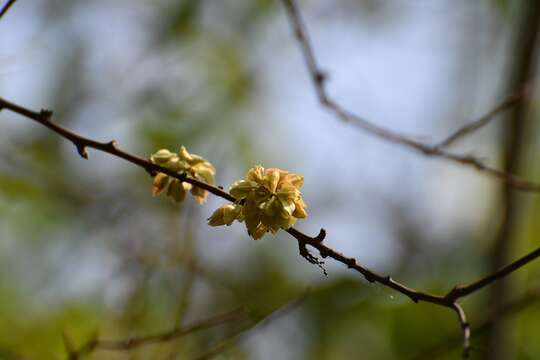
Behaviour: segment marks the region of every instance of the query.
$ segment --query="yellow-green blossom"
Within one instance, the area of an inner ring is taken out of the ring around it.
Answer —
[[[150,160],[153,163],[161,166],[180,174],[184,173],[191,177],[205,182],[210,184],[214,184],[215,169],[209,161],[197,155],[189,153],[184,146],[181,146],[179,153],[173,153],[166,149],[162,149],[151,155]],[[201,188],[179,180],[162,173],[158,173],[154,179],[152,193],[155,197],[167,189],[166,195],[178,202],[183,201],[187,192],[190,191],[198,203],[203,203],[206,199],[207,195],[207,191]]]
[[[226,204],[216,210],[208,220],[211,226],[227,225],[227,226],[231,225],[234,220],[241,218],[242,214],[241,215],[242,206],[238,204]]]
[[[303,184],[303,176],[295,174],[276,168],[265,169],[258,165],[248,171],[245,178],[234,183],[230,189],[230,194],[237,199],[237,203],[225,205],[215,211],[209,219],[209,225],[216,226],[225,224],[230,225],[234,220],[245,221],[248,232],[254,239],[260,239],[268,230],[275,234],[280,228],[287,229],[293,226],[297,219],[307,217],[306,207],[299,190]]]

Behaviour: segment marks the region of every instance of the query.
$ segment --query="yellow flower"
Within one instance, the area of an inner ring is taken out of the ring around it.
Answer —
[[[280,229],[288,229],[293,226],[297,219],[307,217],[306,207],[299,190],[303,184],[303,176],[295,174],[276,168],[265,169],[258,165],[248,171],[245,178],[234,183],[230,189],[230,194],[238,200],[236,204],[229,204],[217,209],[209,220],[209,225],[216,226],[231,223],[236,220],[245,222],[249,235],[258,240],[268,231],[274,233]],[[225,212],[228,212],[227,222],[225,218]],[[234,213],[232,210],[231,206],[234,206]]]
[[[214,184],[215,169],[212,164],[205,159],[195,154],[190,154],[184,146],[182,145],[178,154],[172,152],[166,149],[162,149],[151,155],[150,160],[153,163],[164,167],[179,174],[184,173],[196,179],[210,184]],[[191,192],[197,202],[201,204],[207,199],[207,191],[199,187],[181,181],[173,178],[163,173],[158,173],[154,179],[152,193],[155,197],[167,189],[167,195],[178,202],[184,201],[187,190]]]
[[[233,221],[239,219],[241,216],[241,210],[242,206],[237,204],[226,204],[216,210],[208,220],[211,226],[227,225],[227,226],[231,225]]]

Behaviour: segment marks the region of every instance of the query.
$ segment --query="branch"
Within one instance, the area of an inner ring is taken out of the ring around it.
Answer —
[[[456,302],[454,302],[453,307],[457,314],[460,323],[463,330],[463,357],[468,359],[470,352],[470,338],[471,334],[470,325],[467,320],[465,313],[462,307]]]
[[[468,285],[462,286],[457,286],[448,293],[446,297],[452,300],[456,300],[471,294],[505,277],[524,266],[528,263],[534,260],[540,256],[540,248],[538,248],[499,270],[484,277]]]
[[[17,0],[8,0],[4,5],[0,11],[0,19],[5,15],[10,8],[16,1]]]
[[[239,318],[244,313],[240,308],[235,310],[213,316],[184,327],[176,327],[171,330],[160,333],[150,335],[119,340],[98,340],[97,337],[93,337],[77,351],[71,350],[69,354],[69,360],[78,360],[81,356],[90,354],[97,350],[120,351],[130,350],[134,348],[146,345],[171,341],[195,332],[218,326]]]
[[[520,312],[533,305],[537,304],[540,299],[540,288],[538,288],[528,292],[521,298],[504,304],[497,312],[491,311],[476,323],[480,324],[474,328],[470,336],[477,336],[489,329],[495,321],[495,316],[502,316],[506,317]],[[461,340],[455,336],[451,336],[429,347],[421,352],[410,358],[410,360],[431,359],[435,359],[449,351]]]
[[[540,184],[523,179],[517,176],[489,166],[475,156],[458,154],[446,151],[440,146],[422,142],[412,137],[385,128],[369,121],[351,112],[344,108],[329,96],[325,86],[327,77],[317,63],[316,57],[304,23],[295,0],[283,0],[287,12],[296,37],[298,41],[317,96],[320,103],[338,118],[371,134],[389,142],[402,145],[417,151],[426,156],[438,157],[456,163],[473,168],[490,176],[503,181],[513,188],[518,190],[532,192],[540,192]],[[511,106],[503,103],[502,110],[500,105],[480,119],[480,125],[476,124],[470,129],[463,130],[466,134],[479,128],[497,113]],[[464,135],[458,134],[458,138]],[[519,101],[515,100],[512,105]]]
[[[452,301],[448,301],[444,296],[434,295],[427,293],[417,291],[406,286],[396,281],[389,276],[383,276],[369,269],[358,263],[355,259],[344,255],[323,244],[322,240],[324,237],[320,234],[325,234],[324,228],[317,237],[313,238],[306,235],[293,228],[291,228],[286,231],[302,243],[310,245],[318,251],[323,259],[329,257],[362,274],[367,281],[372,283],[375,282],[379,283],[395,290],[410,298],[413,302],[424,301],[448,307],[452,307]]]
[[[456,286],[445,295],[436,295],[412,289],[389,277],[381,275],[360,264],[354,258],[348,257],[323,244],[326,234],[323,228],[316,237],[311,237],[294,228],[285,230],[298,241],[301,255],[312,263],[320,265],[323,263],[308,252],[306,244],[316,249],[322,258],[331,258],[362,274],[368,282],[377,282],[406,296],[414,302],[422,301],[446,307],[457,311],[457,300],[470,294],[510,274],[540,256],[540,248],[535,250],[505,267],[477,281],[465,286]],[[211,193],[232,202],[237,201],[233,196],[219,188],[190,177],[183,173],[179,174],[168,169],[152,163],[147,160],[120,150],[114,140],[107,142],[101,142],[84,137],[65,128],[53,121],[51,111],[43,110],[38,113],[0,98],[0,109],[4,108],[24,116],[37,122],[72,142],[81,156],[86,159],[88,158],[87,148],[93,148],[120,158],[139,166],[151,174],[162,172],[181,181],[187,182],[207,190]],[[133,346],[118,342],[100,342],[100,348],[117,348]],[[166,336],[162,334],[131,341],[137,344],[151,342]],[[458,310],[458,316],[461,312],[460,320],[465,319],[463,310]],[[92,350],[96,345],[91,343],[87,345]],[[182,334],[182,330],[177,330]]]
[[[460,128],[435,146],[435,148],[441,148],[448,147],[457,141],[486,125],[498,115],[498,114],[515,106],[525,98],[526,98],[529,88],[524,87],[523,91],[517,94],[514,94],[508,97],[486,114],[474,121]]]
[[[204,353],[194,358],[193,360],[208,360],[224,352],[231,346],[238,342],[245,333],[255,328],[264,326],[270,322],[289,313],[294,310],[302,304],[309,294],[309,289],[297,298],[283,305],[282,305],[266,314],[259,317],[253,320],[248,324],[237,329],[230,334],[216,345]]]
[[[181,181],[195,185],[206,190],[215,195],[233,202],[236,199],[226,192],[219,188],[190,177],[185,174],[180,174],[161,166],[154,164],[147,160],[137,156],[130,154],[119,149],[116,141],[101,142],[81,136],[65,128],[53,121],[52,116],[52,111],[47,110],[43,110],[36,112],[10,102],[0,97],[0,109],[5,108],[37,122],[73,143],[81,157],[88,160],[88,155],[87,148],[92,148],[112,155],[123,159],[144,169],[150,174],[154,174],[158,172],[164,173]]]

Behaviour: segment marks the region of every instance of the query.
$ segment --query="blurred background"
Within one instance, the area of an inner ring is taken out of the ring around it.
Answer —
[[[540,204],[537,195],[508,191],[501,182],[465,167],[425,156],[375,138],[336,119],[319,105],[282,3],[277,0],[204,0],[18,1],[0,21],[0,97],[33,109],[52,108],[59,123],[83,135],[103,141],[116,139],[123,150],[146,157],[162,147],[177,151],[181,144],[210,160],[217,168],[217,182],[226,188],[255,164],[286,169],[305,176],[303,194],[310,215],[296,227],[313,236],[324,226],[328,245],[373,269],[418,289],[443,294],[457,283],[468,283],[538,246]],[[164,197],[151,198],[151,178],[142,169],[91,149],[88,161],[81,159],[71,144],[39,125],[8,111],[0,112],[0,359],[66,359],[66,342],[76,349],[93,338],[120,339],[160,332],[241,307],[245,318],[168,341],[120,352],[96,350],[85,359],[315,359],[455,359],[461,356],[461,331],[453,313],[441,307],[412,301],[327,260],[328,276],[299,256],[296,241],[284,232],[252,242],[242,224],[210,229],[205,220],[224,200],[212,197],[201,207],[189,197],[181,206]],[[520,38],[535,30],[534,1],[468,0],[405,1],[401,0],[298,1],[322,68],[329,73],[329,92],[346,108],[380,125],[433,142],[488,111],[520,87],[536,66],[533,46],[519,52]],[[474,334],[472,358],[482,358],[531,359],[540,358],[540,307],[535,303],[540,265],[533,263],[511,276],[506,285],[484,290],[462,301],[473,327],[487,320],[491,325]],[[477,156],[491,165],[539,180],[537,100],[533,92],[529,102],[502,114],[489,125],[455,146],[455,151]],[[524,298],[530,300],[518,309],[501,311],[501,304]]]

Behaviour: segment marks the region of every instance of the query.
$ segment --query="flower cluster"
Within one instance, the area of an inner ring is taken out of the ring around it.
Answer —
[[[214,184],[215,169],[212,164],[205,159],[197,155],[189,153],[183,145],[178,154],[171,152],[166,149],[162,149],[151,155],[150,160],[153,163],[161,166],[178,173],[184,173],[198,180],[202,180],[209,184]],[[190,191],[198,203],[201,204],[206,200],[207,195],[207,191],[201,188],[179,180],[162,173],[158,173],[154,178],[152,192],[155,197],[167,189],[166,194],[179,203],[184,200],[187,192]]]
[[[230,189],[230,194],[238,200],[233,204],[227,204],[217,209],[208,220],[210,226],[229,225],[235,220],[245,222],[249,235],[255,239],[260,239],[268,230],[275,234],[280,228],[287,229],[293,226],[297,219],[307,217],[306,207],[299,190],[303,184],[303,176],[295,174],[276,168],[265,169],[261,166],[256,166],[248,171],[245,179],[235,182]]]

